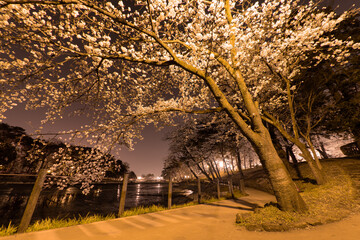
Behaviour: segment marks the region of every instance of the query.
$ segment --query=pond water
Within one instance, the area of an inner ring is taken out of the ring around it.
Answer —
[[[90,214],[99,214],[104,215],[113,214],[117,215],[121,191],[121,184],[100,184],[95,186],[88,195],[83,195],[78,187],[69,187],[63,190],[59,190],[55,188],[51,189],[44,189],[41,193],[38,203],[33,216],[32,221],[48,218],[65,218],[83,216]],[[14,224],[19,223],[27,201],[30,195],[33,186],[29,184],[7,184],[5,185],[0,185],[0,225],[8,225],[10,221]],[[168,185],[165,183],[129,183],[126,198],[125,209],[128,209],[139,206],[161,205],[166,206],[167,202]],[[175,185],[173,189],[173,204],[182,204],[193,200],[190,190],[181,190]]]

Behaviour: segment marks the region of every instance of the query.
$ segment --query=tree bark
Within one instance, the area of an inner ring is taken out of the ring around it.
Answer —
[[[215,180],[217,178],[214,174],[213,168],[212,167],[209,163],[208,161],[207,164],[208,168],[209,166],[209,171],[211,175],[213,180]]]
[[[198,194],[198,202],[200,205],[201,201],[201,181],[199,177],[197,180]]]
[[[245,195],[247,194],[245,190],[245,181],[243,171],[242,172],[241,158],[239,149],[236,150],[237,158],[237,162],[239,173],[239,187],[240,193]]]
[[[209,165],[210,163],[211,168],[216,176],[217,179],[221,178],[220,177],[218,173],[215,168],[212,160],[209,160]]]
[[[324,174],[323,172],[318,166],[312,157],[305,144],[299,143],[295,145],[297,145],[301,151],[302,153],[302,155],[307,162],[310,168],[311,169],[317,183],[317,184],[321,185],[326,183],[326,179]]]
[[[168,209],[171,209],[172,203],[172,177],[170,173],[169,178],[168,193]]]
[[[286,145],[286,152],[289,157],[287,158],[290,158],[291,157],[294,168],[298,177],[298,178],[302,179],[303,177],[299,168],[298,160],[297,159],[292,149],[292,146],[290,145]]]
[[[279,157],[272,143],[270,135],[268,131],[263,124],[258,106],[253,100],[250,92],[247,87],[244,79],[239,69],[235,69],[227,62],[220,58],[217,59],[229,73],[236,84],[243,99],[244,106],[248,113],[247,119],[250,123],[249,125],[240,114],[230,103],[225,95],[221,90],[214,79],[206,73],[206,71],[199,69],[175,56],[175,53],[173,56],[175,62],[181,67],[187,71],[203,79],[220,107],[224,109],[226,113],[233,121],[244,136],[249,140],[256,152],[269,177],[271,183],[280,209],[287,211],[292,211],[303,212],[307,210],[306,204],[305,203],[298,192],[296,187],[282,161]],[[228,10],[228,21],[231,22],[231,14]],[[236,62],[235,57],[232,62]]]
[[[284,165],[282,160],[279,157],[273,145],[271,140],[270,135],[265,133],[264,137],[252,143],[256,152],[259,156],[260,160],[264,167],[269,177],[272,186],[274,191],[275,196],[277,200],[281,210],[290,211],[305,212],[307,208],[305,203],[299,194],[297,188],[295,184],[292,180],[289,173]]]
[[[233,183],[232,176],[229,176],[228,182],[229,192],[233,200],[235,198],[234,194]]]
[[[287,156],[286,158],[286,153],[283,149],[280,142],[279,141],[275,133],[274,128],[272,125],[268,124],[267,123],[267,127],[269,131],[273,144],[279,156],[283,162],[290,174],[292,173],[292,168],[289,162]]]

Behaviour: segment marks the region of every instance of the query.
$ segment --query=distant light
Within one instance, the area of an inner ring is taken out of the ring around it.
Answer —
[[[224,167],[224,163],[222,161],[220,162],[219,163],[220,168],[223,168]]]
[[[143,178],[140,176],[136,178],[139,180],[141,180]]]

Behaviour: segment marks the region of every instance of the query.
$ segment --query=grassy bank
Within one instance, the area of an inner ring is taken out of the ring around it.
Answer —
[[[326,184],[319,186],[307,181],[295,181],[301,192],[301,195],[307,204],[308,208],[308,212],[304,214],[300,214],[293,212],[284,212],[279,210],[276,206],[270,205],[260,209],[256,209],[254,213],[238,214],[236,222],[250,230],[255,231],[284,231],[292,229],[305,228],[312,226],[319,225],[340,220],[354,212],[359,211],[359,202],[357,190],[348,174],[335,162],[323,162],[324,172],[327,172],[328,181]],[[311,178],[311,174],[306,164],[301,166],[301,171],[304,177]]]

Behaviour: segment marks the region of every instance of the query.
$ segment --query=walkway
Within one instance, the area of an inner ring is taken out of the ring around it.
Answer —
[[[243,198],[237,202],[226,200],[211,204],[199,205],[177,209],[123,218],[83,225],[31,233],[19,234],[8,237],[2,237],[0,240],[90,240],[153,240],[230,240],[234,239],[251,240],[310,240],[314,239],[319,240],[356,240],[360,239],[360,214],[348,218],[340,222],[317,227],[305,230],[299,230],[282,233],[254,232],[249,232],[235,225],[235,213],[251,211],[252,207],[256,204],[262,205],[268,201],[274,200],[274,197],[266,193],[252,189],[248,189],[249,196]]]

